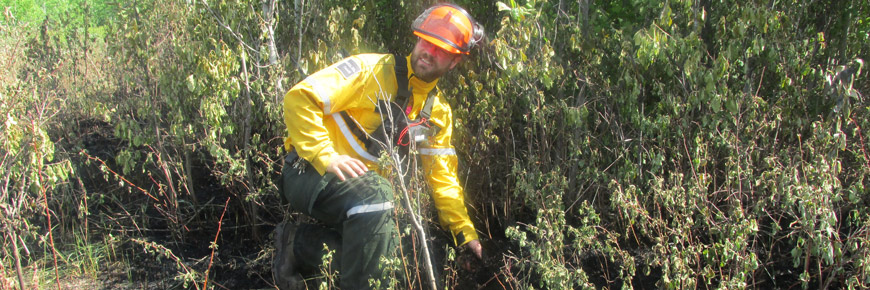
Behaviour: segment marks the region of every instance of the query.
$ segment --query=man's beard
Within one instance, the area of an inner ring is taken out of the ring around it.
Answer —
[[[431,82],[441,77],[447,70],[447,68],[439,68],[436,64],[433,57],[427,57],[420,55],[412,54],[411,58],[412,68],[416,77],[420,79],[427,82]],[[424,61],[426,64],[418,65],[420,61]]]

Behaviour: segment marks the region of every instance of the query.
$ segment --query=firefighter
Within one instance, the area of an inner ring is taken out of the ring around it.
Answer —
[[[450,231],[456,245],[470,252],[480,260],[483,249],[466,209],[464,192],[457,179],[457,157],[452,144],[453,124],[451,108],[436,87],[439,78],[455,67],[484,36],[483,28],[462,7],[443,2],[426,9],[412,24],[413,33],[419,38],[409,56],[396,56],[389,54],[363,54],[351,56],[309,76],[287,92],[283,101],[284,119],[287,129],[284,147],[287,153],[282,170],[282,195],[292,209],[317,219],[328,228],[317,225],[281,223],[275,229],[276,254],[273,263],[273,276],[280,289],[294,289],[304,287],[298,269],[320,265],[324,243],[336,250],[341,289],[369,289],[369,279],[384,279],[379,265],[380,259],[394,257],[398,242],[396,225],[393,220],[394,190],[381,172],[385,168],[379,161],[379,154],[385,145],[406,146],[413,142],[421,162],[419,167],[430,187],[441,225]],[[383,103],[389,103],[405,116],[390,116],[410,121],[393,123],[404,134],[383,140],[377,135],[391,135],[383,128],[387,123]]]

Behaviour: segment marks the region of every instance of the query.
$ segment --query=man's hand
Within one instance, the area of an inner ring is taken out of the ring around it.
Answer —
[[[347,155],[339,155],[332,159],[326,169],[327,172],[330,172],[338,176],[341,181],[344,181],[348,178],[346,177],[355,178],[362,175],[369,170],[364,163],[357,159],[351,157]],[[344,175],[347,174],[347,177]]]
[[[475,239],[475,240],[470,241],[466,244],[463,246],[468,248],[478,259],[482,259],[482,247],[479,241],[480,240]]]
[[[470,252],[477,258],[475,262],[474,259],[467,256],[471,256],[467,254],[460,255],[459,263],[466,271],[470,271],[475,272],[480,268],[471,265],[479,265],[482,260],[482,247],[479,241],[476,239],[469,242],[462,246],[462,252]]]

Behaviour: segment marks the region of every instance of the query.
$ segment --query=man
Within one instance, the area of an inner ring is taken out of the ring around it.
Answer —
[[[382,170],[375,147],[392,140],[372,140],[387,118],[386,110],[378,105],[388,100],[402,107],[398,109],[416,124],[425,124],[424,130],[398,130],[423,133],[395,143],[398,147],[414,141],[422,164],[421,168],[430,186],[441,224],[450,230],[457,245],[466,248],[480,259],[482,248],[464,204],[464,194],[457,177],[457,158],[451,143],[453,129],[451,108],[435,87],[439,78],[456,66],[484,35],[482,27],[461,7],[451,4],[438,4],[424,11],[411,26],[419,39],[408,57],[380,54],[364,54],[349,57],[308,77],[293,87],[286,95],[284,101],[284,119],[288,132],[284,145],[288,153],[282,170],[283,180],[282,193],[293,209],[310,216],[335,229],[329,230],[313,225],[296,226],[285,222],[275,228],[276,255],[273,264],[273,275],[280,289],[291,289],[301,285],[298,269],[306,265],[319,266],[323,243],[337,250],[341,289],[369,289],[369,279],[383,279],[379,264],[381,257],[392,257],[392,251],[398,246],[396,226],[392,219],[394,194],[389,182],[375,171]]]

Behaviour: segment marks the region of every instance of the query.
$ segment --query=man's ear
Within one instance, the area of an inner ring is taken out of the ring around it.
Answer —
[[[456,55],[453,59],[450,65],[449,69],[451,70],[457,65],[461,62],[462,58],[462,55]]]

